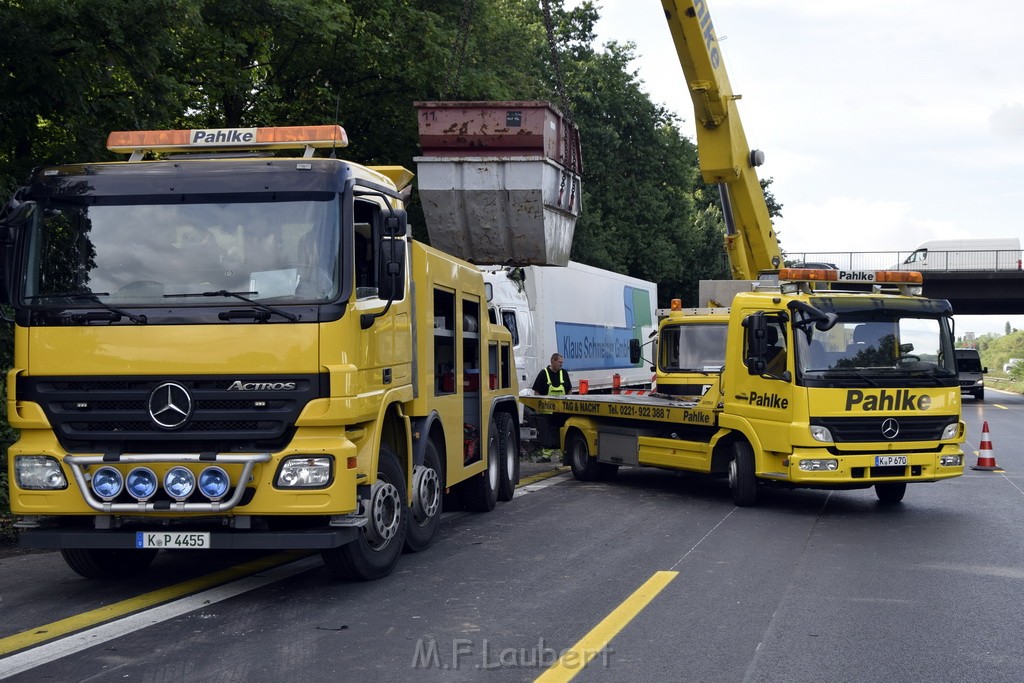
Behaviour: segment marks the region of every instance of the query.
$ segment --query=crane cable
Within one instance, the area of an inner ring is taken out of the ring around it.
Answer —
[[[458,88],[461,81],[461,70],[468,38],[474,8],[475,0],[464,0],[459,24],[447,65],[445,77],[439,99],[447,100],[453,87]]]
[[[567,179],[571,182],[567,207],[570,211],[574,208],[578,186],[579,176],[582,172],[581,148],[578,130],[574,124],[572,113],[565,87],[557,45],[549,0],[542,0],[543,15],[559,101],[563,116],[563,142],[560,161],[563,168],[561,175],[558,199],[558,203],[561,207]]]

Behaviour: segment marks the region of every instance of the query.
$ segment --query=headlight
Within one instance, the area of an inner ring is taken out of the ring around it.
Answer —
[[[813,439],[820,442],[833,442],[834,440],[830,432],[826,427],[818,425],[810,425],[810,432]]]
[[[798,465],[800,470],[805,471],[836,471],[838,468],[838,459],[806,459],[800,460]]]
[[[93,490],[102,500],[107,501],[112,500],[118,496],[122,490],[123,486],[123,478],[120,472],[112,467],[105,466],[98,469],[91,477],[91,483]]]
[[[179,465],[168,470],[164,477],[164,487],[168,495],[176,501],[180,501],[184,500],[190,496],[194,490],[196,482],[194,474],[188,469]]]
[[[146,467],[139,467],[130,471],[126,478],[125,485],[128,492],[132,497],[139,501],[146,501],[154,495],[157,489],[158,481],[157,477],[153,471]]]
[[[277,479],[276,486],[282,488],[320,488],[329,484],[331,480],[331,458],[324,456],[295,456],[285,459],[281,464]]]
[[[212,501],[217,501],[224,497],[228,490],[230,485],[230,479],[226,472],[222,468],[214,466],[206,468],[200,475],[198,483],[201,493]]]
[[[51,456],[38,455],[16,456],[14,460],[15,480],[19,488],[27,490],[58,490],[67,488],[68,484],[61,467],[57,460]]]
[[[952,422],[945,427],[942,433],[940,438],[944,440],[953,438],[957,435],[959,428],[959,422]]]
[[[962,466],[963,462],[962,455],[957,455],[955,456],[941,456],[940,461],[940,466]]]

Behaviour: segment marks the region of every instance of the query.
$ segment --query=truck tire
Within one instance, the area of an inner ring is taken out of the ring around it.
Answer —
[[[984,390],[983,388],[974,392],[974,398],[979,401],[983,401],[984,399]]]
[[[413,498],[406,532],[404,549],[409,552],[421,552],[432,544],[438,529],[443,508],[444,477],[437,449],[433,441],[428,439],[426,444],[423,465],[414,468],[413,485]]]
[[[321,555],[328,570],[339,578],[355,580],[374,580],[389,575],[397,563],[404,545],[409,513],[406,497],[406,485],[403,471],[397,458],[388,446],[382,443],[379,455],[378,476],[371,493],[369,521],[355,540],[343,546],[322,551]]]
[[[907,482],[891,483],[875,483],[875,491],[878,498],[882,503],[892,504],[901,502],[905,494]]]
[[[580,481],[598,481],[604,477],[605,469],[602,463],[598,462],[596,458],[591,457],[586,439],[581,433],[573,431],[566,440],[566,454],[574,477]]]
[[[747,441],[738,441],[734,446],[733,457],[729,465],[728,480],[734,502],[737,506],[746,507],[755,506],[757,497],[757,482],[755,472],[755,460],[752,446]]]
[[[487,468],[481,473],[474,476],[463,484],[464,488],[464,501],[467,509],[474,512],[488,512],[494,509],[497,500],[500,477],[500,464],[501,458],[499,444],[498,428],[496,422],[492,418],[488,430],[487,459]]]
[[[498,495],[498,500],[505,501],[512,501],[520,476],[519,447],[517,428],[511,416],[506,413],[499,413],[497,417],[498,437],[498,444],[500,467]]]
[[[132,549],[96,549],[70,548],[61,550],[61,554],[67,565],[74,571],[85,578],[94,579],[122,578],[135,575],[147,569],[159,552],[155,549],[136,550]]]

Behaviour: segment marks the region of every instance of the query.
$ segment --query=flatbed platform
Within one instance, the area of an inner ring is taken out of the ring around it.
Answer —
[[[609,394],[575,395],[563,396],[520,396],[521,403],[539,413],[636,419],[677,424],[714,425],[717,420],[717,411],[702,407],[695,401],[684,401],[674,398],[656,395],[621,395]]]

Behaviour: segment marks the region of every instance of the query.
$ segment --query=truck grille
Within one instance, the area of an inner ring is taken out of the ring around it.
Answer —
[[[810,424],[827,427],[836,443],[933,441],[940,439],[943,429],[948,425],[958,421],[957,416],[949,415],[923,416],[900,416],[895,418],[899,429],[895,437],[889,438],[883,433],[883,424],[892,417],[887,415],[876,417],[826,418],[812,418]]]
[[[69,453],[92,452],[130,452],[151,453],[181,451],[236,451],[269,450],[285,446],[294,432],[295,420],[309,401],[330,395],[328,375],[300,375],[296,376],[234,376],[222,378],[203,376],[175,377],[139,377],[116,379],[33,377],[19,378],[18,399],[38,402],[51,423],[61,444]],[[191,399],[192,414],[181,424],[172,428],[161,427],[150,415],[150,399],[154,390],[168,382],[173,382],[185,389]],[[240,384],[256,388],[243,391],[229,388]]]

